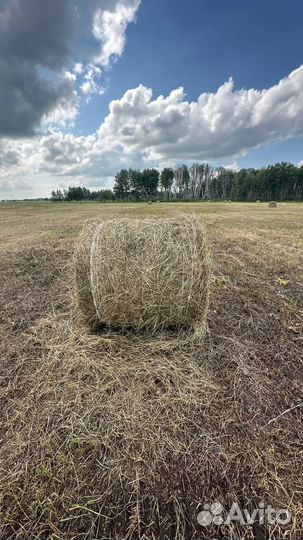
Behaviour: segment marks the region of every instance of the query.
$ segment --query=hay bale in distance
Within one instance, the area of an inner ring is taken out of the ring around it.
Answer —
[[[271,201],[268,206],[268,207],[272,208],[276,208],[277,206],[277,202],[275,201]]]
[[[191,331],[197,336],[203,335],[208,306],[210,267],[210,259],[205,240],[205,231],[200,221],[192,216],[181,215],[175,218],[149,218],[141,220],[125,218],[102,221],[91,220],[85,223],[78,242],[75,260],[78,300],[79,307],[90,322],[123,329],[132,328],[138,330],[160,331],[165,328],[185,328]]]

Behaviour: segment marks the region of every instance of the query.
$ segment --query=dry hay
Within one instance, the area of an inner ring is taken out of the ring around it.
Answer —
[[[80,235],[76,251],[75,266],[79,307],[90,322],[122,329],[146,330],[153,332],[171,328],[188,330],[197,337],[204,335],[208,303],[208,297],[210,273],[210,259],[205,240],[205,233],[200,221],[193,216],[182,216],[164,219],[149,218],[142,220],[125,218],[102,221],[90,220],[86,222]]]
[[[268,205],[269,208],[276,208],[277,206],[277,202],[275,201],[271,201]]]
[[[157,539],[218,538],[218,528],[198,526],[197,515],[204,504],[219,501],[226,510],[235,502],[251,510],[263,501],[277,508],[290,508],[295,519],[285,526],[267,525],[265,529],[236,523],[219,527],[223,538],[284,538],[300,539],[302,512],[300,492],[302,485],[302,457],[299,450],[302,433],[301,409],[289,406],[299,391],[294,375],[296,368],[290,357],[285,374],[282,369],[288,351],[282,347],[279,354],[265,356],[253,346],[235,341],[235,337],[217,339],[215,330],[203,344],[188,345],[178,352],[150,349],[146,342],[120,336],[121,342],[91,334],[67,313],[60,316],[51,316],[37,325],[27,342],[15,368],[19,374],[18,383],[13,370],[10,384],[2,396],[5,412],[3,419],[3,468],[0,473],[1,504],[0,513],[0,538],[41,539],[50,538],[91,540],[95,538]],[[12,390],[17,397],[11,400]]]

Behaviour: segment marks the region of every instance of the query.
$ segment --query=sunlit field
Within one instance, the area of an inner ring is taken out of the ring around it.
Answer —
[[[0,530],[2,538],[21,537],[88,538],[158,537],[169,538],[210,537],[211,529],[199,528],[196,517],[201,499],[243,502],[265,500],[280,509],[288,505],[295,519],[278,530],[279,537],[298,538],[302,525],[302,469],[303,337],[303,203],[279,203],[277,208],[269,208],[267,203],[156,203],[4,203],[0,205],[0,278],[1,300],[0,331],[1,372],[1,487]],[[140,374],[140,359],[131,354],[125,361],[125,350],[97,335],[85,337],[71,326],[71,302],[74,284],[72,255],[76,238],[84,221],[89,218],[172,216],[182,213],[195,213],[205,226],[212,259],[211,291],[207,334],[200,348],[171,353],[155,351],[151,354],[150,374],[161,356],[161,374],[154,378],[156,389],[149,383],[148,392],[134,390],[132,380],[145,381],[150,368]],[[195,374],[185,403],[180,376],[185,365],[187,378]],[[162,402],[168,407],[175,424],[166,428],[159,408]],[[119,389],[125,379],[124,362],[133,369],[131,381]],[[127,445],[123,438],[132,425],[134,439]],[[203,375],[203,390],[195,388],[200,371]],[[200,402],[191,401],[190,392],[197,392]],[[171,373],[166,372],[166,365],[176,366]],[[157,452],[166,457],[157,462]],[[110,361],[116,367],[107,372]],[[97,419],[105,414],[101,427]],[[105,410],[107,398],[112,407]],[[151,498],[151,484],[155,490]]]

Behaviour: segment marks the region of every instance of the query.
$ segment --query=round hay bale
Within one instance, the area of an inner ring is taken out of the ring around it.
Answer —
[[[275,201],[271,201],[268,206],[268,207],[272,208],[276,208],[277,206],[277,202]]]
[[[204,334],[208,304],[210,269],[210,259],[205,240],[204,228],[197,218],[183,215],[175,218],[148,218],[143,220],[124,218],[97,222],[93,220],[86,222],[80,235],[75,258],[78,305],[90,322],[117,328],[156,331],[166,328],[185,329],[199,337]]]
[[[153,204],[153,203],[150,199],[148,202],[149,205]]]

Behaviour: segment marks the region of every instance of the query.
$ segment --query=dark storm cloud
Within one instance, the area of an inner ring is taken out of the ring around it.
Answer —
[[[0,136],[11,136],[13,137],[33,135],[35,128],[37,128],[43,115],[51,111],[58,103],[68,98],[68,94],[71,94],[72,89],[70,81],[65,80],[56,85],[40,77],[37,69],[27,62],[21,63],[14,61],[9,63],[4,60],[0,60]]]
[[[70,82],[60,79],[60,72],[68,60],[76,29],[77,17],[75,3],[70,0],[1,0],[0,5],[0,136],[11,136],[15,137],[31,135],[39,124],[43,115],[51,111],[62,99],[66,99],[67,93],[73,91]]]

